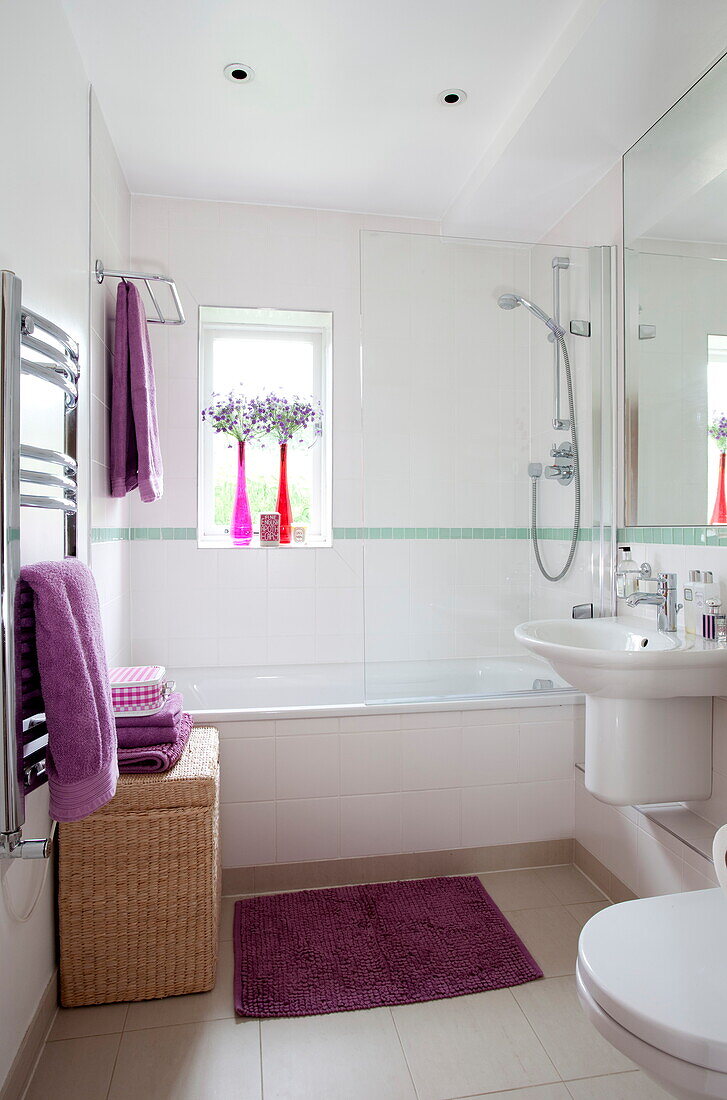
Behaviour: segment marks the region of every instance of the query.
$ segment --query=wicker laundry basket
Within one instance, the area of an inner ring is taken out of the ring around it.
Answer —
[[[147,999],[211,990],[216,980],[220,892],[218,809],[219,801],[218,731],[210,727],[194,728],[183,756],[175,768],[165,774],[121,775],[114,800],[82,821],[59,826],[59,875],[60,999],[65,1007]]]

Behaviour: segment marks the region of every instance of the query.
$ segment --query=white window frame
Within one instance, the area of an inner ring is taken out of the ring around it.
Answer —
[[[201,420],[201,409],[210,406],[212,390],[213,339],[222,332],[232,337],[237,332],[276,340],[300,338],[302,334],[309,336],[316,350],[317,369],[313,395],[323,407],[323,433],[313,449],[312,516],[305,546],[332,546],[332,391],[333,313],[325,311],[282,310],[269,308],[199,306],[198,391],[198,546],[232,547],[229,535],[214,525],[213,455],[214,431]],[[253,515],[254,535],[250,547],[233,547],[238,550],[258,547],[258,518]],[[282,548],[300,548],[291,542]],[[276,390],[275,380],[271,379],[270,390]]]

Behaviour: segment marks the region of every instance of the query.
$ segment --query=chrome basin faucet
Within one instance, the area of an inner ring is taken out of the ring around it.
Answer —
[[[673,573],[659,573],[657,577],[658,587],[657,593],[634,593],[627,598],[627,605],[631,607],[641,604],[651,604],[657,606],[657,627],[659,631],[670,632],[675,632],[677,628],[677,614],[683,605],[677,603],[677,575]]]

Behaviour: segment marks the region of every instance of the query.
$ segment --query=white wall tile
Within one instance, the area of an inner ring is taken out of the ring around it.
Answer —
[[[336,858],[339,853],[339,798],[314,798],[278,802],[276,809],[277,845],[277,862],[290,862]]]
[[[315,627],[315,588],[291,587],[289,588],[268,587],[268,603],[267,610],[268,634],[278,636],[288,636],[313,634]]]
[[[339,736],[329,734],[319,734],[280,738],[276,741],[276,779],[278,799],[307,798],[338,794],[340,787],[339,769],[340,765]]]
[[[469,847],[509,844],[517,834],[518,808],[517,786],[513,783],[500,785],[469,787],[462,791],[462,846]]]
[[[412,852],[459,847],[461,842],[461,793],[459,789],[406,792],[402,794],[402,847],[404,852]]]
[[[462,786],[479,786],[487,784],[513,783],[518,779],[518,758],[519,726],[514,724],[469,726],[463,727]]]
[[[574,779],[557,781],[522,783],[518,784],[518,841],[525,842],[539,840],[560,839],[572,837],[574,829]]]
[[[340,722],[339,717],[323,717],[316,718],[279,719],[276,723],[276,733],[280,736],[297,736],[319,734],[331,734],[339,732]]]
[[[439,729],[406,730],[402,732],[402,786],[404,790],[419,790],[462,786],[462,731],[460,727]]]
[[[220,750],[220,772],[221,798],[222,802],[246,802],[274,800],[276,796],[275,781],[275,743],[273,738],[252,738],[221,739]]]
[[[350,857],[396,853],[402,850],[401,796],[397,794],[375,794],[341,798],[340,814],[341,844],[340,851],[341,857]]]
[[[275,736],[276,723],[272,720],[252,720],[224,721],[219,721],[215,724],[219,730],[221,740],[236,738],[254,738],[267,737],[271,738]]]
[[[353,732],[341,737],[340,745],[341,757],[341,793],[349,795],[400,791],[402,782],[401,745],[401,732],[396,730],[381,732]]]
[[[644,897],[679,892],[682,888],[682,861],[680,857],[641,830],[638,830],[637,846],[638,850],[638,895]]]
[[[275,804],[271,802],[257,802],[253,803],[231,803],[223,804],[220,811],[221,823],[222,857],[223,867],[243,867],[274,863],[276,858],[276,841]]]
[[[319,636],[340,635],[361,635],[363,630],[363,597],[360,587],[337,588],[325,587],[316,590],[315,618],[316,632]]]
[[[571,779],[574,771],[574,729],[572,720],[539,724],[523,724],[520,728],[520,754],[518,774],[522,781],[544,779]]]

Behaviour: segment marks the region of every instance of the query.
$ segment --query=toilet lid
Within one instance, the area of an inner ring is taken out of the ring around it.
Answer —
[[[585,925],[579,941],[579,970],[585,987],[599,1006],[625,1029],[660,1050],[701,1067],[727,1073],[727,896],[718,888],[626,902],[600,911]]]

